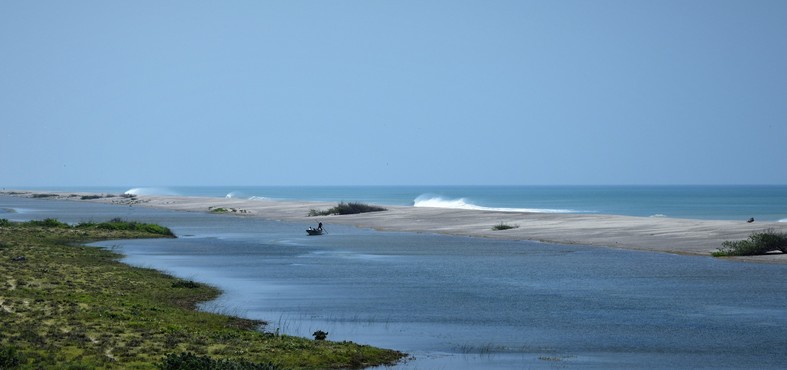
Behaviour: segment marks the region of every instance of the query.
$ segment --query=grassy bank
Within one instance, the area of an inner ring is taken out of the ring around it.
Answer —
[[[52,220],[18,223],[0,220],[0,362],[0,368],[70,368],[74,369],[119,368],[145,369],[160,368],[182,361],[199,361],[203,363],[224,364],[226,368],[240,368],[238,364],[268,364],[267,368],[302,368],[307,369],[352,368],[393,362],[401,358],[402,353],[354,344],[312,340],[256,331],[265,323],[233,317],[194,311],[195,303],[215,298],[219,293],[216,289],[197,283],[180,280],[153,270],[134,268],[118,262],[119,255],[107,250],[76,245],[89,241],[116,239],[166,237],[165,229],[151,225],[114,220],[106,223],[71,226]]]

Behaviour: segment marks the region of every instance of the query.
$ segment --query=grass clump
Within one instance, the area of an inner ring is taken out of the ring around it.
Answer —
[[[519,227],[519,225],[510,225],[502,222],[492,227],[492,230],[498,231],[503,230],[514,229]]]
[[[202,284],[181,280],[154,270],[133,267],[119,262],[120,255],[106,249],[77,245],[88,241],[136,238],[167,237],[135,227],[98,227],[95,222],[82,226],[48,227],[55,223],[3,222],[0,229],[0,284],[0,369],[154,369],[158,368],[233,369],[270,369],[270,363],[285,369],[312,369],[353,368],[394,363],[404,355],[399,352],[356,344],[321,341],[261,332],[264,322],[194,310],[198,303],[214,299],[221,293],[215,288]],[[208,367],[192,367],[187,364],[207,363]],[[164,364],[182,366],[164,368]]]
[[[177,354],[168,354],[161,363],[158,364],[158,368],[162,370],[259,370],[277,370],[282,368],[270,362],[266,363],[256,363],[240,360],[229,360],[223,359],[221,360],[213,359],[207,356],[201,356],[188,352]]]
[[[173,282],[171,286],[174,288],[182,288],[195,289],[200,287],[200,284],[190,280],[180,280]]]
[[[25,223],[30,226],[36,226],[50,228],[69,228],[69,225],[58,220],[52,218],[48,218],[43,220],[32,220]]]
[[[127,221],[119,218],[115,218],[107,222],[99,223],[88,222],[77,225],[76,228],[81,229],[93,229],[108,230],[121,231],[142,232],[161,236],[174,237],[174,233],[168,228],[160,225],[147,223],[142,223],[134,221]]]
[[[231,211],[226,208],[220,207],[218,208],[211,208],[210,211],[212,213],[227,213]]]
[[[0,347],[0,369],[14,369],[18,368],[21,363],[21,360],[18,355],[15,347],[11,346],[4,347]]]
[[[726,241],[722,243],[722,247],[711,254],[716,257],[731,256],[739,256],[762,255],[777,250],[787,254],[787,234],[774,231],[772,228],[764,231],[751,234],[748,239],[736,241]]]
[[[311,209],[308,214],[308,216],[316,216],[339,215],[355,214],[371,212],[386,211],[387,209],[382,207],[356,202],[340,202],[338,205],[327,210],[319,210]]]

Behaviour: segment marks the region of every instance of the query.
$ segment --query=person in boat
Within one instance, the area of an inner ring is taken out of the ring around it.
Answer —
[[[317,230],[323,230],[323,225],[321,221],[320,223],[319,221]]]

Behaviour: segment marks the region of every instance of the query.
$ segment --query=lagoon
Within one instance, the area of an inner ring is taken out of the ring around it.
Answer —
[[[124,254],[126,263],[163,270],[181,277],[209,283],[225,291],[217,301],[204,303],[203,308],[269,321],[268,330],[310,337],[314,330],[328,331],[330,340],[347,340],[405,351],[416,358],[396,367],[404,369],[527,369],[576,368],[580,369],[727,368],[782,368],[787,356],[783,350],[787,344],[787,288],[783,283],[787,277],[785,265],[743,263],[708,258],[574,245],[570,246],[426,234],[379,232],[345,226],[327,225],[328,235],[308,238],[303,230],[307,225],[239,217],[100,204],[0,197],[0,208],[14,210],[0,217],[21,220],[55,217],[70,223],[119,217],[159,223],[172,228],[179,239],[119,241],[96,243]]]

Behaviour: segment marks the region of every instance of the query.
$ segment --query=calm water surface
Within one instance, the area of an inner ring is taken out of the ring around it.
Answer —
[[[716,259],[576,246],[566,246],[405,233],[385,233],[328,225],[328,236],[306,237],[303,225],[194,213],[182,213],[140,208],[0,197],[0,208],[7,209],[0,217],[20,220],[53,217],[72,222],[122,217],[157,222],[172,227],[179,239],[119,241],[95,243],[124,253],[126,263],[163,270],[181,277],[211,283],[226,292],[218,300],[204,304],[202,308],[269,321],[268,330],[309,337],[316,329],[327,331],[331,340],[347,340],[406,351],[417,358],[396,367],[404,369],[505,369],[760,368],[783,368],[787,355],[787,266],[730,262]]]

